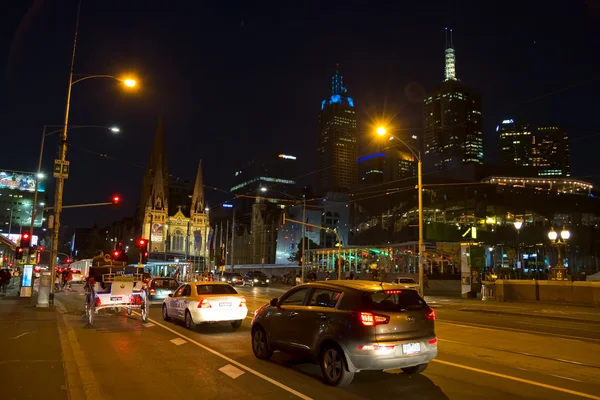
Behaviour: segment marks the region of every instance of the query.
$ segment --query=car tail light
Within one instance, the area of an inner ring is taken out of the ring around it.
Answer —
[[[402,290],[388,290],[384,291],[384,293],[389,295],[396,294],[401,294],[402,292]]]
[[[436,345],[438,340],[436,339],[438,338],[435,338],[431,339],[427,342],[431,345]]]
[[[426,316],[428,320],[435,320],[436,318],[435,312],[434,309],[431,308],[430,307],[426,313]]]
[[[101,301],[99,297],[96,297],[96,306],[100,306],[101,305]]]
[[[240,307],[245,307],[246,305],[246,298],[244,297],[242,297],[240,304],[239,308]]]
[[[202,299],[199,303],[197,307],[198,308],[212,308],[207,299]]]
[[[375,326],[389,323],[390,319],[390,317],[388,316],[370,313],[368,312],[360,312],[360,320],[364,327],[365,326]]]
[[[358,346],[357,349],[359,350],[370,351],[374,351],[378,354],[384,355],[385,354],[391,354],[394,350],[395,346],[391,346],[371,345],[365,345],[361,346]]]
[[[153,295],[155,295],[156,291],[154,288],[151,288],[150,290],[150,294]]]

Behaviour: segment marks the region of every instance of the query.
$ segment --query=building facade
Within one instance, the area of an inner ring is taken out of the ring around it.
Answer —
[[[331,192],[346,192],[357,183],[358,178],[357,165],[358,152],[357,141],[357,128],[356,115],[353,98],[347,96],[347,90],[343,85],[343,77],[340,73],[338,68],[332,78],[331,94],[330,98],[322,101],[321,109],[318,115],[319,136],[317,148],[318,170],[318,190],[320,194]]]
[[[457,81],[455,53],[450,30],[449,40],[447,36],[446,52],[445,79],[439,87],[430,95],[425,98],[424,103],[424,166],[430,170],[440,170],[450,168],[455,168],[463,164],[483,164],[483,128],[481,98],[480,94]]]
[[[534,136],[530,124],[512,119],[504,119],[501,124],[497,126],[496,130],[499,136],[500,155],[502,164],[507,165],[512,165],[524,167],[529,167],[533,166],[533,150]]]
[[[153,152],[150,161],[155,163],[149,164],[149,168],[146,172],[145,179],[150,176],[152,181],[147,199],[146,198],[142,226],[142,236],[148,240],[149,260],[171,261],[188,260],[193,262],[195,271],[209,265],[209,253],[210,231],[208,211],[205,207],[205,203],[202,170],[202,164],[200,160],[188,210],[178,203],[175,208],[169,204],[168,187],[165,177],[165,164],[162,151]],[[156,136],[162,136],[162,126],[160,126]]]
[[[555,126],[538,126],[535,130],[532,161],[534,166],[537,167],[539,176],[558,177],[570,177],[570,153],[568,140],[568,133],[562,128]]]

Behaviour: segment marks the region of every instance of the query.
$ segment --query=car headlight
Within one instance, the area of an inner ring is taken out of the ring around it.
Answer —
[[[226,280],[227,279],[223,277],[222,279],[221,277],[221,281],[225,282]]]
[[[258,282],[258,279],[254,279],[254,282]]]
[[[266,283],[269,283],[269,279],[268,280],[267,278]]]

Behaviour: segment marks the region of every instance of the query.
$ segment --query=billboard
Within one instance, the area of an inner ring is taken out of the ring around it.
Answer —
[[[8,189],[24,191],[28,191],[32,192],[35,191],[35,179],[36,181],[35,173],[31,173],[31,174],[13,171],[4,170],[0,170],[0,189]],[[38,183],[38,192],[44,192],[45,188],[42,179]]]
[[[3,236],[7,238],[14,243],[18,245],[20,245],[21,234],[12,234],[2,233]],[[36,235],[31,235],[31,246],[37,246],[38,244],[38,236]]]
[[[161,223],[153,223],[151,229],[151,241],[152,243],[156,243],[163,242],[164,232],[164,227],[165,225]]]

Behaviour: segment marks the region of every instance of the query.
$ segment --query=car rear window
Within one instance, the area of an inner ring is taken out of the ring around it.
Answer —
[[[158,288],[171,289],[177,289],[179,285],[177,281],[173,279],[154,279],[152,282],[152,287]]]
[[[216,294],[238,294],[238,292],[232,287],[228,285],[222,284],[217,285],[197,285],[197,295]]]
[[[394,312],[398,312],[421,309],[427,306],[425,302],[415,290],[387,290],[386,291],[368,292],[370,293],[365,292],[364,295],[365,306],[371,311]]]

